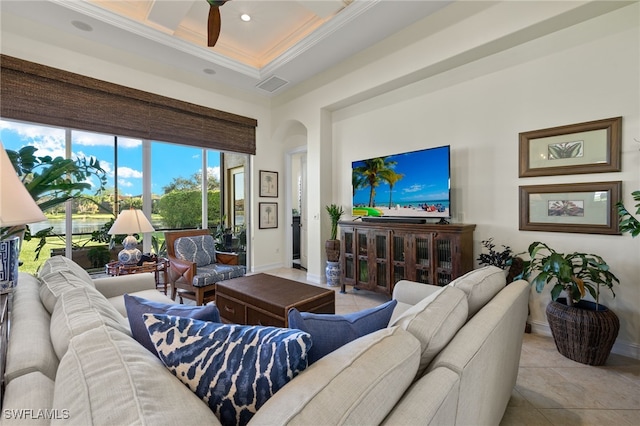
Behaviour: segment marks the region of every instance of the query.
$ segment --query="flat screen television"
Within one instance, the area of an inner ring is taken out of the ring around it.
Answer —
[[[421,219],[434,218],[447,219],[451,218],[450,187],[450,145],[355,161],[352,164],[353,202],[352,215],[355,219],[361,216],[364,220],[405,219],[410,222]]]

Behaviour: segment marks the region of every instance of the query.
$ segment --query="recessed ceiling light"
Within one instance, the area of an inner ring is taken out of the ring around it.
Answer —
[[[203,72],[207,74],[212,75],[216,74],[216,71],[210,68],[207,68],[203,69]]]
[[[88,32],[93,31],[93,30],[92,26],[84,22],[75,20],[70,23],[73,25],[73,26],[80,30]]]
[[[250,15],[249,15],[245,13],[246,14],[241,14],[240,19],[241,17],[241,20],[245,22],[249,22],[251,19]]]

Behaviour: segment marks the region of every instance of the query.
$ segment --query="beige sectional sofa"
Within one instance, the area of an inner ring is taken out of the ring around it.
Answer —
[[[398,302],[389,327],[357,339],[314,363],[281,389],[261,408],[248,424],[499,424],[516,379],[530,287],[524,280],[505,286],[505,273],[497,268],[489,267],[476,270],[444,288],[403,281],[396,285],[394,296]],[[137,424],[220,424],[209,408],[165,368],[159,359],[131,338],[122,295],[128,293],[158,301],[171,302],[168,298],[156,290],[152,274],[144,274],[92,280],[81,268],[64,258],[53,258],[36,277],[21,273],[13,299],[1,423],[22,423],[107,424],[114,425]]]

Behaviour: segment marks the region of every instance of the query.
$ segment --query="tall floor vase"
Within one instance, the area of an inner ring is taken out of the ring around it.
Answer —
[[[0,240],[0,293],[5,293],[9,291],[17,285],[18,275],[18,259],[20,242],[20,238],[16,236],[4,240]]]
[[[327,286],[340,286],[340,262],[327,261],[325,270],[327,282]]]

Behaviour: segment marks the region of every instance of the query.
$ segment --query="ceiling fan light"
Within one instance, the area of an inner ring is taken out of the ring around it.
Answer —
[[[245,22],[249,22],[251,20],[251,16],[245,13],[244,13],[240,15],[240,19]]]

